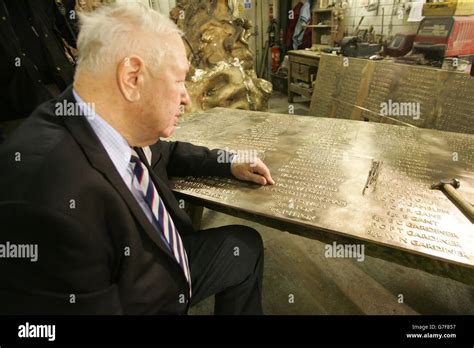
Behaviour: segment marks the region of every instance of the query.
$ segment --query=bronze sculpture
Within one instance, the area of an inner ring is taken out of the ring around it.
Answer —
[[[197,1],[181,0],[171,12],[171,17],[184,32],[191,64],[191,69],[188,77],[187,86],[192,102],[191,107],[186,110],[191,112],[207,110],[214,107],[224,107],[237,109],[265,111],[268,107],[268,100],[272,91],[272,85],[268,81],[258,78],[253,68],[253,55],[249,48],[250,29],[252,25],[249,21],[234,17],[235,5],[233,1],[221,0],[201,0]]]

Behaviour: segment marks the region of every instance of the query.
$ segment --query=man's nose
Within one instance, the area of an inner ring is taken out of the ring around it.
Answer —
[[[191,99],[187,91],[186,87],[184,87],[184,90],[181,97],[181,104],[184,105],[190,105],[191,103]]]

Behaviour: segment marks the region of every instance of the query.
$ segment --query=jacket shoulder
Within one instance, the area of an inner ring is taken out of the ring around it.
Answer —
[[[82,160],[84,156],[79,146],[64,124],[63,120],[54,113],[56,100],[51,100],[39,106],[33,113],[6,141],[0,148],[0,162],[4,169],[0,174],[0,200],[20,199],[30,192],[48,186],[61,185],[61,181],[72,181],[77,177],[84,174],[84,164]]]

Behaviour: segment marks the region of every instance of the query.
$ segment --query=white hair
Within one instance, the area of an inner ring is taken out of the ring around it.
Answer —
[[[117,3],[110,5],[105,5],[94,11],[80,14],[80,31],[77,42],[78,54],[77,71],[85,70],[91,72],[98,73],[108,68],[112,68],[127,57],[134,54],[139,55],[146,63],[151,65],[156,72],[166,52],[170,48],[162,42],[173,34],[183,35],[178,27],[168,18],[158,12],[139,3]]]

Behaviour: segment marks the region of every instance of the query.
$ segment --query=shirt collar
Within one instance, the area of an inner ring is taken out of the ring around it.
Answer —
[[[120,175],[125,179],[131,158],[131,148],[125,138],[106,121],[96,113],[92,105],[85,103],[73,88],[73,94],[77,104],[81,109],[84,115],[88,115],[86,118],[105,149]]]

